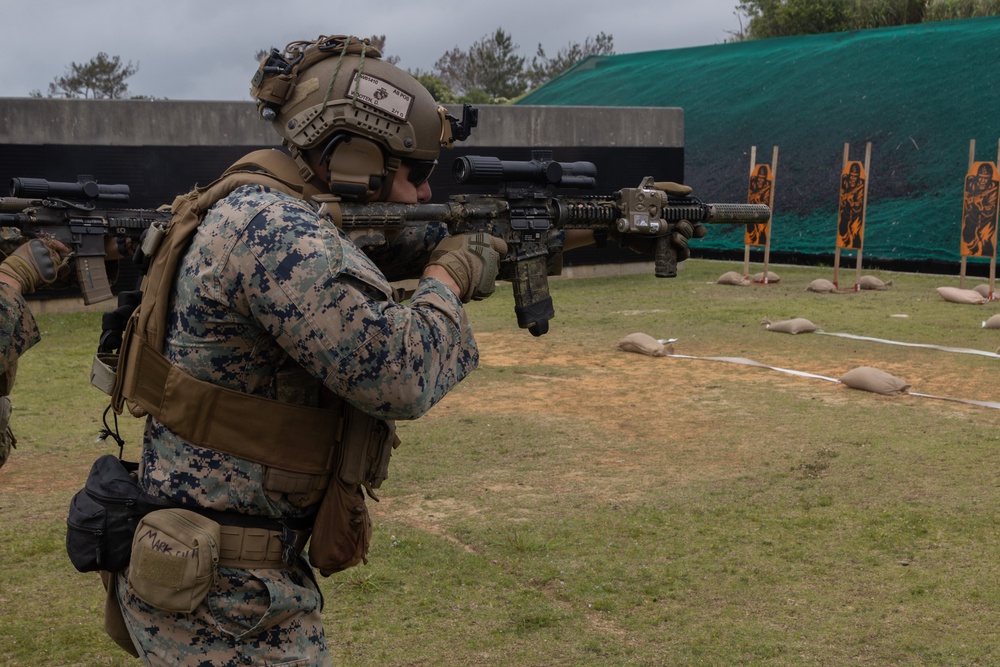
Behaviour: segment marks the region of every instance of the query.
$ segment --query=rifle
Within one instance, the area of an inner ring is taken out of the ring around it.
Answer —
[[[408,225],[434,222],[446,224],[450,234],[484,232],[505,239],[510,249],[501,262],[500,279],[512,281],[518,326],[539,337],[548,331],[548,322],[555,314],[548,286],[549,259],[562,251],[562,236],[549,233],[555,230],[590,230],[618,235],[637,235],[650,237],[657,277],[677,276],[677,251],[671,239],[680,221],[705,224],[748,224],[768,221],[771,212],[766,205],[736,204],[707,204],[692,196],[672,196],[649,176],[635,188],[624,188],[608,196],[555,194],[558,188],[590,189],[596,184],[596,166],[589,162],[556,162],[549,151],[533,151],[530,161],[504,161],[495,157],[467,156],[455,159],[452,175],[459,184],[494,184],[500,187],[497,195],[453,195],[446,203],[406,204],[387,202],[356,203],[325,198],[325,207],[338,226],[360,246],[369,248],[387,243],[384,233]],[[89,176],[80,176],[77,183],[57,183],[39,179],[13,178],[10,198],[0,198],[0,211],[19,211],[0,214],[0,225],[19,227],[25,235],[47,234],[71,246],[86,304],[112,297],[103,261],[105,235],[116,235],[120,239],[140,239],[147,228],[154,227],[158,233],[143,241],[141,251],[135,254],[138,265],[156,250],[152,240],[161,237],[171,216],[168,210],[96,209],[97,202],[127,203],[130,189],[125,185],[99,185]]]
[[[561,237],[550,235],[551,230],[590,230],[621,235],[631,234],[650,237],[657,277],[674,277],[677,273],[677,254],[672,238],[680,221],[704,224],[757,224],[770,219],[769,206],[756,204],[707,204],[692,196],[673,196],[664,191],[670,187],[647,176],[636,188],[624,188],[609,196],[565,196],[554,193],[559,188],[594,188],[597,167],[591,162],[553,162],[551,151],[533,151],[530,161],[504,161],[495,157],[467,156],[455,159],[452,175],[459,184],[498,184],[498,195],[453,195],[447,203],[412,204],[339,202],[327,209],[339,227],[364,246],[386,242],[381,232],[417,222],[435,221],[447,224],[450,234],[484,232],[505,239],[510,250],[501,263],[499,279],[512,281],[517,323],[537,337],[547,332],[554,310],[547,282],[549,258],[562,251]]]
[[[164,228],[171,217],[169,211],[159,210],[98,208],[99,204],[128,204],[130,193],[129,186],[98,184],[91,175],[80,175],[76,183],[50,181],[34,178],[13,178],[10,185],[11,196],[0,198],[0,226],[18,227],[25,237],[47,236],[62,242],[72,250],[71,260],[86,305],[113,298],[105,264],[106,250],[105,239],[109,236],[118,238],[120,247],[127,247],[129,241],[137,241],[147,229],[153,226]]]

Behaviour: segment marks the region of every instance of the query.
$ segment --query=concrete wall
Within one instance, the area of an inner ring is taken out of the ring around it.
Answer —
[[[78,174],[93,174],[99,182],[128,184],[132,192],[130,206],[153,209],[196,184],[210,182],[238,157],[255,148],[280,146],[276,132],[257,116],[255,104],[245,102],[57,100],[48,99],[0,98],[0,196],[7,195],[6,184],[15,176],[74,182]],[[529,160],[531,148],[552,149],[554,159],[562,161],[592,160],[598,167],[597,192],[605,194],[623,187],[635,187],[643,176],[652,175],[663,180],[684,181],[684,117],[681,108],[491,106],[480,107],[479,122],[469,139],[442,155],[442,164],[430,180],[437,200],[459,192],[446,165],[451,158],[469,154],[496,155],[506,160]],[[583,248],[566,254],[564,277],[651,271],[637,254],[609,248],[601,251]],[[82,303],[65,292],[43,293],[35,310],[83,310]],[[123,262],[118,286],[133,283],[137,275],[134,268]],[[106,310],[114,306],[113,299],[92,308]],[[448,111],[461,118],[461,106],[451,106]]]
[[[125,146],[247,146],[278,145],[276,133],[257,116],[255,105],[249,102],[60,100],[20,98],[0,98],[0,143]],[[676,108],[498,106],[481,106],[478,126],[463,146],[513,147],[545,145],[555,147],[683,147],[683,110]],[[449,106],[450,112],[460,117],[461,107]]]

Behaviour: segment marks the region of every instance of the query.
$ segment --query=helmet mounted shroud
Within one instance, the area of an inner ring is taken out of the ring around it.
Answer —
[[[296,41],[287,45],[283,53],[274,48],[261,62],[250,88],[262,118],[271,122],[299,167],[304,180],[314,179],[316,164],[329,164],[328,186],[333,194],[355,200],[388,197],[397,168],[404,160],[436,162],[442,146],[450,147],[455,140],[464,140],[475,121],[465,127],[450,115],[412,75],[382,60],[380,51],[366,39],[340,35],[320,37],[314,41]],[[453,127],[463,135],[456,138]]]

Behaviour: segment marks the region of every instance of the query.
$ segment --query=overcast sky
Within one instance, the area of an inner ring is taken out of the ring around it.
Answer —
[[[456,46],[463,49],[501,27],[530,61],[540,42],[550,56],[571,42],[581,42],[602,32],[613,36],[616,54],[719,44],[740,27],[735,11],[739,0],[498,0],[398,0],[394,2],[298,0],[17,0],[6,3],[0,23],[0,43],[7,55],[0,71],[0,97],[26,97],[33,91],[48,92],[48,84],[66,72],[70,63],[84,64],[102,51],[138,66],[138,73],[128,80],[130,93],[174,100],[249,100],[249,81],[256,68],[254,53],[300,39],[313,39],[321,34],[386,35],[386,55],[400,56],[399,67],[430,72],[438,58]]]

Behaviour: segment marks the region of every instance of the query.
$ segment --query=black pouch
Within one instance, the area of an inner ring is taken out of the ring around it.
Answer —
[[[85,487],[75,494],[70,504],[67,520],[66,548],[71,561],[78,571],[85,572],[103,570],[114,572],[123,570],[129,563],[133,537],[138,521],[149,512],[172,505],[159,501],[141,490],[133,474],[138,464],[121,461],[116,456],[109,454],[96,459],[88,476]]]

